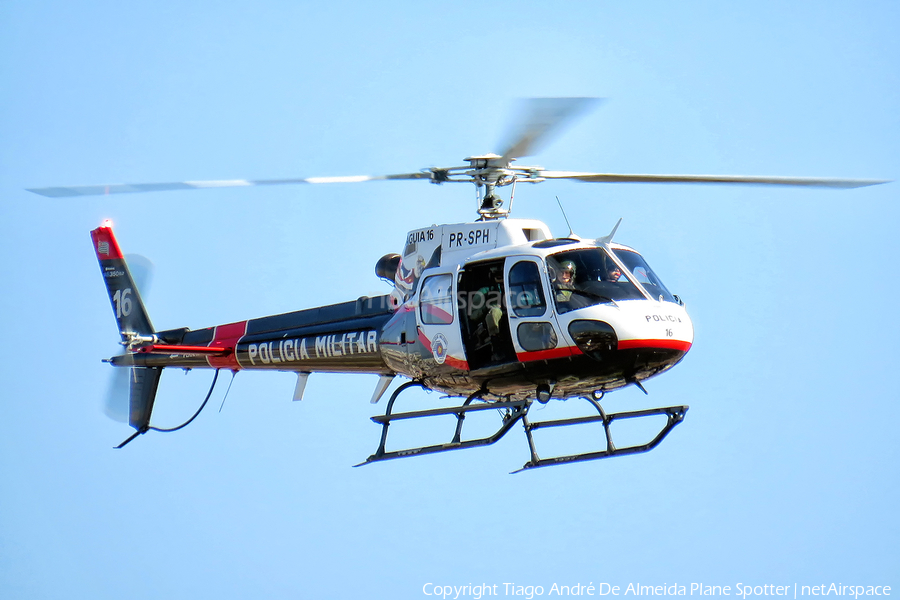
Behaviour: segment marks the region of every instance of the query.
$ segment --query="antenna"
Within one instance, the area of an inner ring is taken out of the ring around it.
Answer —
[[[596,242],[600,244],[609,244],[612,240],[617,230],[623,219],[620,218],[609,234],[600,238],[597,238]]]
[[[564,217],[565,222],[569,228],[569,232],[568,237],[578,239],[578,237],[575,233],[568,219],[564,209],[558,196],[555,197],[559,206]]]

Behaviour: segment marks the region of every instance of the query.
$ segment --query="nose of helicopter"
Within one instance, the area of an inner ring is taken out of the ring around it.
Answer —
[[[618,349],[623,350],[633,348],[671,349],[685,353],[692,347],[694,334],[691,320],[682,306],[666,302],[644,302],[629,314],[619,332]]]
[[[637,377],[643,379],[665,370],[680,361],[690,349],[693,343],[693,325],[683,306],[669,302],[641,301],[620,303],[615,307],[597,307],[588,314],[582,313],[568,323],[567,329],[577,348],[584,354],[606,364],[612,362],[633,368]]]

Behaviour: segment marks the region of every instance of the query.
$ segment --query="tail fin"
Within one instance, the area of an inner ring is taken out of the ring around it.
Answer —
[[[134,280],[111,228],[109,221],[91,232],[94,247],[119,329],[123,345],[130,350],[137,344],[155,341],[154,330]],[[160,376],[162,371],[162,367],[144,367],[134,366],[129,368],[129,424],[138,431],[117,447],[120,448],[149,429],[149,424]]]
[[[123,342],[128,347],[141,338],[150,338],[154,330],[124,257],[111,228],[108,221],[91,232],[95,250],[106,285],[113,310]]]
[[[150,428],[150,421],[159,381],[163,367],[140,367],[134,366],[129,369],[130,390],[129,397],[129,425],[135,429],[135,433],[116,447],[120,449],[140,434],[146,433]]]

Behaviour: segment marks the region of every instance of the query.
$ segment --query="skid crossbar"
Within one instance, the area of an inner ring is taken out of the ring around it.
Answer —
[[[474,412],[488,410],[495,410],[503,408],[520,407],[529,403],[526,401],[513,401],[500,404],[496,403],[432,409],[389,415],[378,415],[371,417],[372,421],[382,424],[398,420],[408,419],[438,415],[453,414],[459,415]]]

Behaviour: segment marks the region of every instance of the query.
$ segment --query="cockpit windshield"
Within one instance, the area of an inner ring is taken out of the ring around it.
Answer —
[[[603,248],[587,248],[557,253],[547,257],[547,266],[558,313],[562,314],[580,308],[615,301],[646,298]]]
[[[640,284],[652,298],[673,302],[678,302],[637,252],[621,249],[612,250],[628,271],[623,271],[606,249],[597,247],[560,252],[547,257],[547,266],[558,313],[562,314],[580,308],[609,302],[645,298],[636,283]],[[628,277],[633,276],[634,281]]]
[[[637,282],[641,284],[651,297],[662,301],[677,302],[677,300],[667,289],[645,261],[642,256],[633,251],[621,249],[615,249],[614,252],[619,259],[634,276]]]

